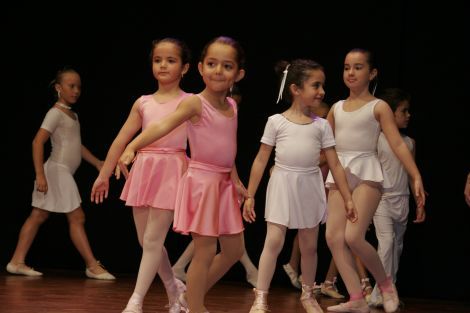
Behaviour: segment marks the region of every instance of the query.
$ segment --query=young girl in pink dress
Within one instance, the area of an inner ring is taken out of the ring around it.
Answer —
[[[244,77],[244,52],[236,41],[228,37],[217,37],[208,43],[203,49],[198,68],[206,86],[203,91],[182,101],[176,111],[161,121],[150,126],[129,144],[120,159],[120,166],[124,167],[133,161],[136,150],[162,137],[180,125],[187,123],[191,155],[188,168],[179,185],[173,227],[176,232],[192,235],[195,248],[194,255],[187,274],[187,299],[190,312],[195,313],[207,312],[204,303],[205,294],[227,271],[242,256],[244,248],[243,237],[243,225],[239,205],[237,190],[241,193],[242,189],[234,163],[237,149],[237,110],[235,101],[227,96],[232,86]],[[220,243],[221,252],[216,255],[217,239]]]
[[[381,198],[382,188],[389,186],[384,177],[377,154],[377,142],[381,129],[391,148],[404,166],[410,177],[418,207],[424,207],[425,195],[420,173],[409,150],[399,133],[390,107],[382,100],[375,98],[369,91],[370,82],[376,79],[377,71],[370,52],[362,49],[354,49],[347,54],[344,62],[343,79],[350,92],[347,99],[335,103],[328,115],[328,119],[334,131],[339,159],[345,169],[358,213],[358,222],[350,223],[344,215],[344,202],[337,188],[337,181],[329,174],[326,184],[329,189],[326,239],[336,264],[350,296],[349,302],[327,307],[330,312],[351,312],[368,313],[370,310],[362,294],[361,285],[352,253],[359,257],[377,282],[383,297],[383,305],[386,312],[393,312],[397,310],[399,303],[398,295],[391,277],[387,277],[376,250],[366,241],[365,236]]]
[[[169,300],[169,313],[179,313],[181,308],[178,298],[185,289],[184,284],[174,276],[164,243],[169,228],[172,222],[177,189],[180,180],[187,167],[186,146],[187,142],[186,125],[182,124],[164,137],[139,150],[130,173],[124,172],[127,179],[120,198],[126,201],[126,205],[133,207],[133,214],[139,242],[143,249],[142,256],[135,289],[123,313],[142,313],[143,300],[158,271],[166,290]],[[182,41],[172,38],[166,38],[152,42],[151,60],[153,73],[158,83],[158,89],[154,94],[142,96],[136,100],[125,123],[109,149],[104,165],[92,188],[91,199],[100,204],[108,194],[110,177],[126,145],[141,128],[146,129],[150,124],[160,120],[175,111],[179,103],[190,95],[181,90],[180,82],[184,74],[188,71],[190,55],[189,50]],[[116,170],[118,179],[120,173]]]
[[[253,222],[256,216],[254,209],[254,197],[273,149],[275,146],[275,165],[266,192],[265,218],[267,223],[267,232],[264,247],[259,262],[257,287],[254,291],[255,299],[250,313],[268,313],[267,295],[275,269],[278,256],[283,246],[287,228],[298,229],[299,245],[301,253],[302,289],[301,302],[307,313],[323,313],[313,294],[317,261],[317,244],[319,225],[326,221],[326,197],[322,174],[319,166],[321,150],[324,152],[328,165],[337,181],[347,207],[343,215],[354,221],[356,214],[344,171],[335,152],[335,142],[331,128],[327,121],[310,113],[313,108],[319,106],[325,94],[323,87],[325,79],[323,67],[314,61],[298,59],[289,64],[281,61],[278,67],[282,76],[280,95],[292,104],[286,111],[269,117],[261,142],[261,146],[252,166],[248,187],[248,198],[244,203],[243,216],[247,222]]]

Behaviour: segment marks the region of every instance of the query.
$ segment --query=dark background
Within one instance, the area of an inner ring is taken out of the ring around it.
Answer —
[[[462,199],[466,174],[470,171],[469,144],[469,105],[467,93],[470,54],[467,47],[469,37],[468,12],[462,4],[449,1],[435,5],[404,0],[386,4],[368,1],[306,3],[290,2],[254,10],[250,3],[232,2],[200,3],[160,2],[144,5],[131,2],[105,7],[81,3],[53,5],[16,3],[2,12],[2,75],[3,115],[2,132],[4,136],[2,151],[3,179],[0,231],[0,264],[7,265],[15,246],[19,229],[29,214],[34,173],[31,157],[31,142],[53,100],[52,89],[47,85],[65,64],[76,68],[82,76],[83,95],[74,108],[79,114],[82,130],[82,141],[94,154],[103,159],[111,143],[127,116],[132,104],[139,95],[153,93],[157,87],[148,60],[151,40],[174,35],[186,40],[194,55],[190,74],[183,80],[183,89],[198,93],[203,86],[196,68],[199,53],[205,43],[217,35],[229,35],[240,41],[247,54],[247,77],[239,84],[243,94],[239,118],[239,147],[237,164],[241,178],[246,183],[267,117],[286,108],[274,105],[278,90],[273,68],[277,60],[301,57],[314,59],[324,65],[326,74],[326,101],[331,104],[348,96],[342,80],[342,63],[348,50],[358,46],[370,48],[376,55],[379,67],[379,90],[386,87],[402,87],[412,94],[412,119],[407,133],[417,141],[417,161],[428,193],[426,224],[408,226],[397,286],[402,296],[461,300],[468,300],[470,274],[469,270],[470,210]],[[89,202],[90,189],[98,172],[84,161],[76,174],[87,218],[86,228],[95,255],[114,273],[136,273],[141,258],[130,210],[118,199],[123,181],[112,181],[110,198],[100,206]],[[26,261],[40,270],[51,268],[84,270],[84,263],[68,237],[65,215],[52,215],[40,230]],[[264,243],[265,225],[263,219],[265,179],[257,196],[259,221],[246,227],[245,237],[248,252],[256,265]],[[190,239],[170,232],[167,241],[167,248],[174,263]],[[330,256],[322,235],[319,245],[319,266],[317,281],[323,281]],[[224,279],[245,281],[243,268],[237,263]],[[286,246],[278,259],[278,267],[288,261],[293,232],[288,232]],[[288,284],[287,276],[278,269],[273,284]]]

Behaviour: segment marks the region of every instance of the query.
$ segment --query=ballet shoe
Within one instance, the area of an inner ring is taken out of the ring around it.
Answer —
[[[336,286],[336,277],[334,277],[333,281],[325,280],[324,283],[321,284],[321,289],[320,289],[322,294],[330,297],[336,299],[341,299],[345,298],[345,296],[339,293],[339,292]]]
[[[174,301],[170,301],[169,306],[168,304],[169,312],[170,313],[180,313],[181,311],[186,312],[187,308],[187,304],[185,300],[181,301],[180,298],[185,292],[186,291],[186,287],[184,283],[180,280],[176,278],[175,279],[175,283],[177,290],[177,292]]]
[[[123,313],[143,313],[143,310],[141,305],[134,304],[130,304],[128,303],[126,307],[122,312]]]
[[[249,312],[250,313],[264,313],[269,312],[269,310],[267,302],[267,296],[268,292],[266,291],[256,290],[258,289],[254,288],[253,291],[255,295],[255,299],[253,304]]]
[[[363,298],[362,300],[350,301],[345,303],[341,303],[337,305],[331,306],[328,307],[327,310],[333,312],[339,312],[360,313],[370,313],[370,311],[369,307]],[[359,301],[363,302],[362,305],[357,303]]]
[[[29,276],[41,276],[44,274],[43,273],[36,271],[32,268],[28,266],[23,263],[16,263],[9,262],[6,267],[7,272],[13,274]]]
[[[323,313],[323,311],[318,303],[316,299],[313,295],[314,291],[314,286],[310,286],[303,284],[302,287],[302,293],[300,299],[303,307],[307,313]]]
[[[180,308],[181,312],[189,313],[189,307],[186,298],[185,292],[182,292],[178,297],[178,303],[180,304]]]
[[[114,276],[108,272],[100,262],[101,261],[97,261],[96,265],[92,267],[86,268],[86,270],[85,272],[87,277],[89,278],[101,280],[115,280],[115,276]],[[91,271],[94,269],[98,267],[105,271],[97,275]]]
[[[381,290],[383,304],[382,302],[383,309],[386,311],[385,312],[389,313],[397,311],[398,308],[400,304],[397,291],[395,286],[392,282],[391,290],[387,291],[386,292]]]
[[[298,273],[293,269],[289,263],[285,264],[284,263],[283,268],[284,270],[288,276],[293,286],[298,289],[301,289],[301,285],[298,279]]]
[[[371,305],[372,295],[371,295],[373,290],[372,286],[371,286],[369,278],[362,278],[361,281],[361,286],[363,295],[368,305]]]

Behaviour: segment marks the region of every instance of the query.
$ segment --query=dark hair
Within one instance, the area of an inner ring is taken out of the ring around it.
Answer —
[[[389,105],[393,112],[395,112],[401,102],[406,101],[410,102],[411,98],[411,95],[407,92],[401,89],[397,88],[386,88],[380,93],[379,98],[385,101]]]
[[[189,48],[186,44],[186,43],[179,39],[170,37],[165,37],[167,38],[157,39],[152,41],[152,46],[150,54],[150,62],[154,61],[153,60],[153,55],[155,47],[159,44],[162,43],[166,42],[171,43],[179,47],[180,49],[180,56],[183,65],[186,64],[190,63],[191,59],[191,53]]]
[[[302,87],[303,83],[309,78],[310,71],[315,70],[319,70],[324,71],[324,68],[318,63],[312,60],[304,59],[296,59],[290,63],[284,60],[277,62],[275,66],[275,71],[280,78],[280,84],[284,76],[284,72],[287,67],[287,72],[283,91],[282,98],[289,102],[292,102],[292,95],[289,86],[293,84],[297,86]]]
[[[366,57],[366,61],[369,66],[369,70],[371,71],[374,69],[378,70],[375,57],[373,53],[368,49],[364,48],[352,48],[347,54],[356,52],[364,54]],[[370,83],[373,85],[372,90],[373,90],[372,94],[374,94],[374,93],[377,88],[378,84],[378,73]]]
[[[64,66],[63,68],[57,71],[54,79],[49,83],[49,88],[50,86],[53,90],[54,92],[54,96],[57,100],[59,98],[58,95],[55,90],[55,84],[60,84],[65,74],[70,73],[74,73],[80,76],[78,72],[74,69],[68,66]]]
[[[234,39],[230,37],[224,36],[220,36],[213,39],[206,44],[203,49],[201,53],[200,61],[203,62],[205,57],[206,57],[208,49],[212,44],[217,43],[228,45],[234,48],[237,52],[236,61],[239,69],[243,69],[245,66],[245,53],[239,42]]]
[[[78,75],[79,75],[77,71],[70,67],[66,66],[61,69],[57,71],[55,77],[49,84],[50,87],[54,88],[55,83],[56,84],[60,84],[62,80],[64,75],[67,73],[75,73]]]

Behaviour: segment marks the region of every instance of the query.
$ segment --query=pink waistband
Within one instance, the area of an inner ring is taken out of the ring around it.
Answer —
[[[218,166],[216,165],[205,163],[192,160],[190,160],[189,163],[188,167],[191,168],[200,169],[213,172],[223,173],[227,173],[231,172],[232,168]]]
[[[187,151],[185,149],[175,148],[170,148],[150,147],[146,147],[141,149],[140,150],[139,148],[138,153],[159,153],[163,154],[178,153]]]

